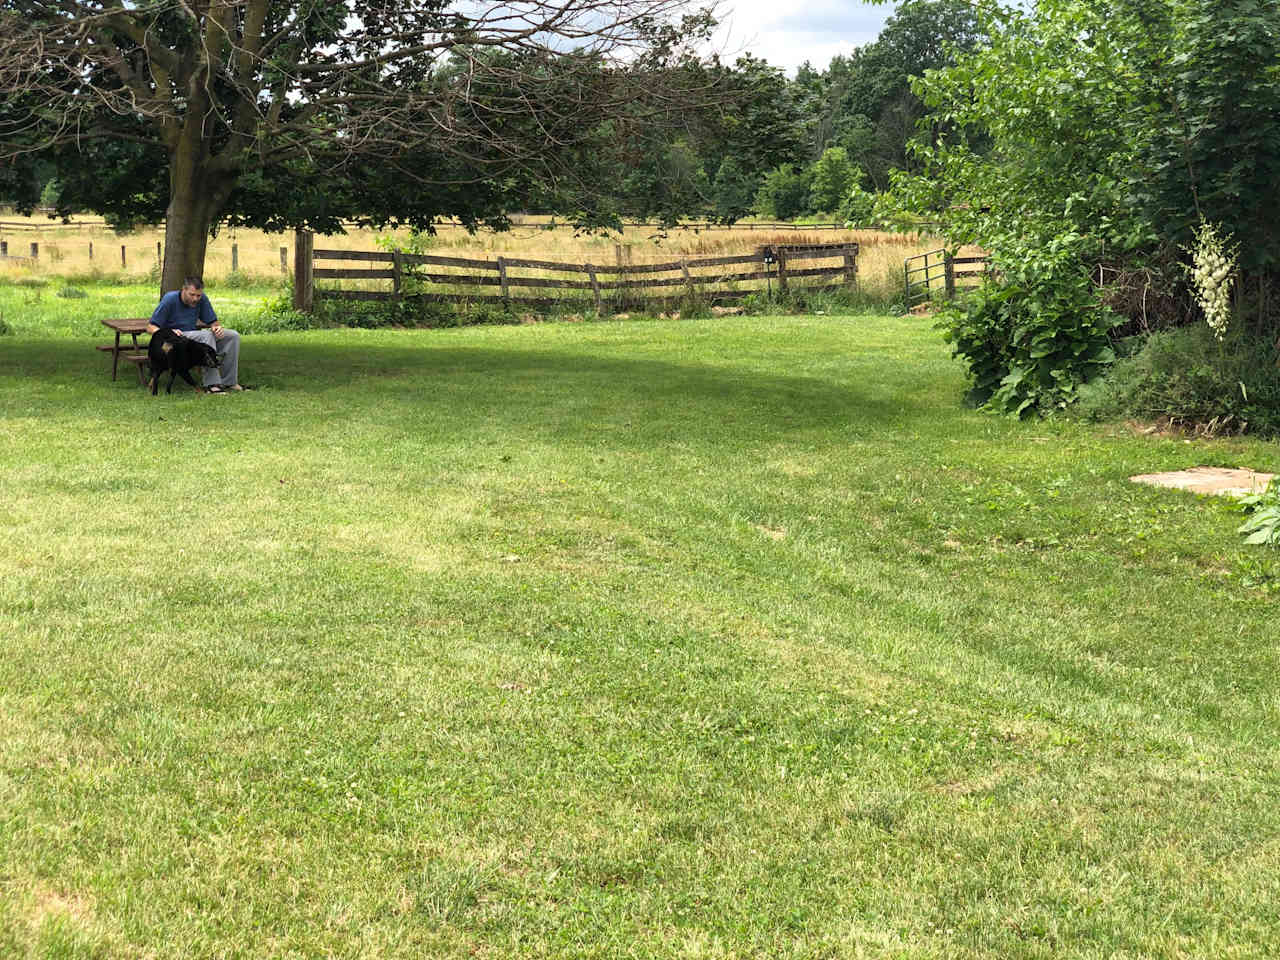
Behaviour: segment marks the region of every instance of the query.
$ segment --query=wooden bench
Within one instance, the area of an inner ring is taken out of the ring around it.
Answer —
[[[123,357],[126,361],[134,364],[137,371],[139,383],[145,386],[147,381],[142,368],[148,363],[148,355],[145,348],[138,343],[138,336],[146,331],[150,318],[109,318],[100,320],[102,324],[115,332],[114,344],[97,345],[96,350],[112,353],[112,381],[117,379],[119,361]],[[121,344],[121,334],[129,334],[133,340],[131,344]]]

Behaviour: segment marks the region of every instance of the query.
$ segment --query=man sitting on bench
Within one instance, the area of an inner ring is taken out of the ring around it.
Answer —
[[[164,328],[170,329],[180,336],[190,337],[206,343],[216,351],[219,367],[212,369],[206,368],[204,372],[204,387],[211,395],[246,389],[238,382],[238,361],[240,338],[239,333],[221,326],[208,298],[204,293],[202,280],[198,277],[186,277],[180,290],[167,293],[160,300],[146,329],[153,334]]]

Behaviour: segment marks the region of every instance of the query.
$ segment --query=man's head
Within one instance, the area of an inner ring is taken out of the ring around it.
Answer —
[[[203,285],[202,280],[198,277],[188,277],[184,279],[180,294],[181,300],[189,307],[193,307],[198,304],[203,294]]]

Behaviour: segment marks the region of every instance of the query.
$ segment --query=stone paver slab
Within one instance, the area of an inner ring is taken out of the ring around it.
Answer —
[[[1275,475],[1246,469],[1233,469],[1201,466],[1179,471],[1132,476],[1130,481],[1202,494],[1225,495],[1239,497],[1262,492]]]

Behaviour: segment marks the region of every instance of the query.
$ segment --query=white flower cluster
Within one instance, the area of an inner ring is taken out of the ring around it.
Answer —
[[[1190,270],[1197,301],[1203,310],[1208,324],[1218,340],[1222,340],[1230,319],[1230,302],[1232,281],[1238,257],[1238,246],[1229,243],[1228,239],[1221,236],[1214,225],[1204,221],[1195,232],[1195,245],[1190,251],[1194,263]]]

